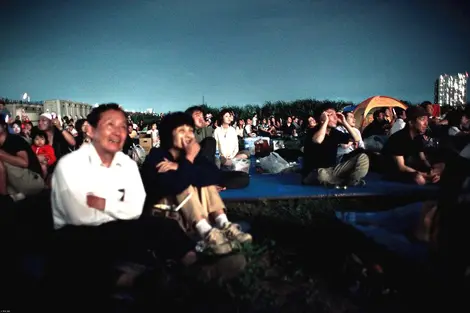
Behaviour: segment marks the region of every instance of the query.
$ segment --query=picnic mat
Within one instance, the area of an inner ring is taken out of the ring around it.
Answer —
[[[294,173],[287,173],[285,174],[255,174],[250,176],[250,182],[249,186],[243,189],[238,189],[226,190],[220,193],[222,197],[225,201],[241,201],[264,200],[278,200],[296,198],[309,198],[346,197],[389,196],[398,195],[403,196],[421,194],[433,194],[438,190],[436,186],[420,186],[382,180],[379,174],[371,173],[366,177],[366,186],[358,187],[350,187],[347,189],[341,189],[329,188],[322,186],[307,186],[301,184],[301,178],[300,174]]]

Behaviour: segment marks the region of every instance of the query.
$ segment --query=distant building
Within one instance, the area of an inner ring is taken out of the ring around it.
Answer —
[[[47,112],[54,113],[61,117],[67,116],[76,120],[82,118],[86,118],[92,109],[92,105],[80,102],[73,101],[67,100],[45,100],[43,106],[43,112]]]
[[[435,103],[442,105],[456,106],[463,105],[467,103],[467,87],[468,73],[462,74],[460,73],[456,75],[440,75],[435,84]]]

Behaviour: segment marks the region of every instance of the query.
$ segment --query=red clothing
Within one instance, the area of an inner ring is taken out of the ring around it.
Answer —
[[[37,155],[43,155],[46,157],[47,161],[47,163],[49,166],[55,163],[56,161],[55,151],[51,145],[45,145],[41,147],[38,147],[34,145],[32,145],[33,152]]]

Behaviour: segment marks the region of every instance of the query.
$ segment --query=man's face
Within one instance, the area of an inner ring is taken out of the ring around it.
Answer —
[[[173,140],[173,148],[180,149],[178,150],[183,150],[184,148],[183,142],[187,145],[191,143],[195,140],[194,130],[192,126],[186,125],[182,125],[173,130],[172,134]]]
[[[290,124],[292,123],[292,118],[290,117],[287,118],[287,123]]]
[[[431,116],[435,115],[433,114],[434,112],[434,108],[432,104],[429,104],[428,106],[427,104],[425,108],[427,113]]]
[[[195,124],[196,128],[202,128],[206,127],[206,125],[204,117],[203,112],[199,111],[195,111],[192,113],[192,117]]]
[[[310,116],[308,119],[308,126],[311,128],[315,127],[317,124],[315,119],[313,119],[315,118]]]
[[[385,116],[387,117],[391,117],[392,113],[391,115],[391,110],[388,108],[387,108],[384,113]]]
[[[47,131],[51,129],[52,125],[52,121],[51,120],[47,118],[42,116],[43,117],[40,117],[38,124],[38,128],[43,131]]]
[[[376,118],[376,120],[380,122],[384,120],[385,116],[386,115],[382,112],[379,112]]]
[[[336,114],[336,110],[332,109],[329,109],[325,111],[329,119],[328,123],[328,127],[333,128],[334,128],[338,125],[337,124],[338,119]]]
[[[251,119],[247,119],[246,124],[248,125],[252,125],[252,120]]]
[[[346,112],[346,120],[349,125],[353,127],[357,126],[356,125],[356,120],[353,113],[352,112],[348,112],[347,114]]]
[[[100,119],[96,128],[89,126],[89,132],[96,149],[110,154],[114,154],[122,150],[123,146],[128,134],[127,129],[127,121],[125,115],[121,111],[115,110],[109,110],[101,113]]]
[[[129,125],[128,124],[127,129],[128,134],[131,134],[133,131],[133,125]]]
[[[412,127],[416,130],[416,132],[420,134],[424,134],[426,131],[428,127],[428,117],[426,116],[422,116],[424,117],[418,117],[415,122],[414,120],[412,123]]]
[[[465,115],[463,115],[461,119],[461,124],[464,128],[468,128],[470,125],[470,121],[469,117],[468,117]]]

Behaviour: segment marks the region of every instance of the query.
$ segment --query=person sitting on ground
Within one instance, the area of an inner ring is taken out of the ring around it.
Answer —
[[[73,151],[76,144],[75,138],[67,130],[62,128],[58,117],[50,113],[44,113],[40,115],[40,116],[37,128],[47,133],[49,143],[54,149],[57,160],[59,160],[63,156]]]
[[[385,119],[385,115],[384,110],[379,109],[373,112],[373,120],[370,124],[365,127],[362,133],[362,138],[366,139],[372,136],[386,136],[388,133],[389,128],[390,130],[390,123]]]
[[[224,109],[220,112],[219,121],[220,127],[216,128],[214,132],[214,137],[216,141],[218,150],[219,149],[221,166],[230,167],[234,159],[246,159],[250,156],[248,151],[239,151],[239,146],[238,137],[235,128],[231,127],[230,124],[232,120],[230,110]]]
[[[38,130],[33,134],[33,143],[31,147],[33,151],[36,155],[41,165],[43,177],[46,180],[48,173],[48,168],[56,162],[56,158],[55,153],[53,147],[49,143],[47,135],[44,131]]]
[[[251,242],[252,236],[241,231],[239,225],[229,222],[224,212],[225,206],[221,199],[216,187],[220,179],[220,170],[200,154],[200,146],[195,137],[194,131],[195,127],[193,117],[181,111],[164,116],[160,125],[160,148],[152,148],[142,167],[142,177],[147,193],[147,206],[153,206],[168,198],[176,198],[176,204],[182,205],[181,212],[185,220],[191,224],[205,243],[208,250],[219,255],[231,253],[233,244]],[[210,220],[215,222],[216,228],[210,224]]]
[[[423,108],[419,106],[413,106],[406,109],[407,123],[405,128],[397,132],[390,137],[382,150],[382,154],[388,164],[385,170],[385,179],[414,183],[421,185],[428,183],[437,183],[440,179],[440,175],[443,169],[443,163],[436,164],[432,166],[424,153],[425,149],[422,137],[425,133],[428,127],[428,121],[429,113]]]
[[[363,180],[369,169],[369,157],[364,153],[359,153],[350,157],[345,161],[337,164],[337,149],[340,144],[347,144],[351,141],[357,143],[361,139],[347,121],[343,114],[336,112],[335,108],[330,107],[326,107],[321,111],[321,115],[316,117],[319,123],[316,127],[307,130],[304,147],[304,154],[302,171],[304,184],[312,184],[319,183],[327,185],[342,186],[353,186],[366,184]],[[343,133],[336,129],[338,123],[344,126],[348,133]]]
[[[126,114],[118,104],[103,104],[93,109],[88,116],[91,144],[84,145],[78,150],[62,158],[59,162],[53,175],[51,199],[55,232],[49,273],[48,294],[53,296],[53,302],[60,298],[63,303],[91,304],[95,305],[94,301],[106,299],[110,281],[113,277],[109,277],[113,264],[118,261],[130,261],[148,265],[148,253],[149,249],[160,261],[173,260],[185,266],[193,265],[198,259],[194,249],[196,245],[182,230],[174,220],[147,216],[141,216],[146,195],[137,165],[121,151],[127,135]],[[83,299],[83,285],[87,286],[88,295]]]
[[[396,107],[398,108],[394,108],[395,114],[396,114],[396,118],[390,130],[390,135],[392,135],[398,131],[404,128],[406,125],[405,118],[406,120],[406,114],[404,109],[400,108]]]
[[[27,196],[35,195],[44,190],[45,185],[40,164],[38,159],[27,142],[23,138],[18,135],[10,134],[8,130],[8,125],[3,116],[0,116],[0,196],[10,196],[15,202],[23,199]]]
[[[356,120],[354,116],[353,112],[347,112],[344,114],[347,122],[356,133],[360,140],[356,142],[351,141],[346,144],[339,144],[337,153],[338,163],[345,161],[359,152],[363,152],[365,147],[359,129],[356,128]],[[339,125],[336,129],[346,134],[349,132],[344,125]],[[350,154],[355,151],[357,151],[353,154]]]
[[[252,120],[248,118],[246,121],[246,125],[244,127],[244,138],[255,137],[257,136],[256,129],[254,125]]]
[[[202,107],[198,106],[194,106],[187,109],[185,113],[189,114],[193,119],[195,127],[195,132],[194,130],[196,140],[199,144],[201,149],[200,153],[204,156],[210,161],[215,162],[216,142],[213,136],[214,129],[209,125],[208,127],[204,118],[204,112]]]

